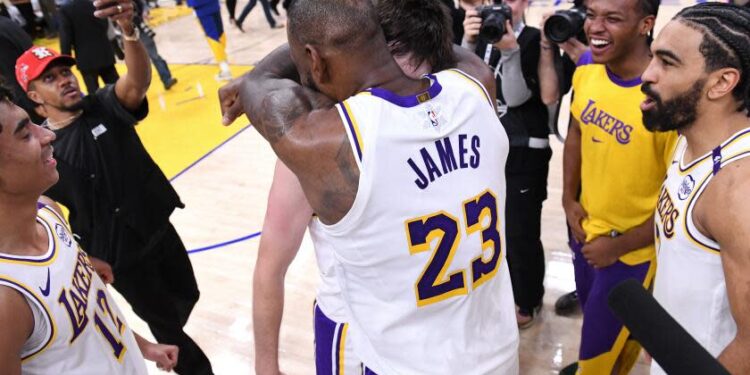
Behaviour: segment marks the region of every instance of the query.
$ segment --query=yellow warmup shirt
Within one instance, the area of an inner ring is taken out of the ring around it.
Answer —
[[[658,192],[664,180],[677,137],[676,132],[652,133],[643,126],[640,104],[645,98],[641,90],[641,79],[624,81],[608,70],[605,65],[594,63],[589,51],[581,57],[573,79],[574,100],[571,104],[572,116],[579,122],[581,131],[581,194],[580,201],[589,216],[582,223],[588,242],[599,236],[608,235],[614,230],[622,234],[652,218],[656,205]],[[623,255],[620,260],[627,264],[636,264],[655,258],[654,245],[650,246]]]

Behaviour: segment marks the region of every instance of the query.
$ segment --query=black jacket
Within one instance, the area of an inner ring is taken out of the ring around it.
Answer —
[[[91,0],[72,0],[60,8],[60,52],[64,54],[71,54],[71,49],[75,50],[75,57],[80,71],[92,70],[114,65],[115,61],[113,48],[107,36],[108,24],[107,20],[94,17],[95,8]]]
[[[113,85],[109,85],[83,99],[83,115],[68,127],[55,131],[57,138],[53,143],[54,155],[58,162],[60,181],[44,194],[69,208],[71,227],[83,249],[93,256],[106,260],[116,269],[124,269],[136,264],[153,250],[153,245],[167,226],[170,215],[176,207],[184,207],[175,191],[163,173],[151,158],[138,137],[134,125],[146,116],[148,109],[146,100],[136,112],[129,112],[121,106],[115,95]]]

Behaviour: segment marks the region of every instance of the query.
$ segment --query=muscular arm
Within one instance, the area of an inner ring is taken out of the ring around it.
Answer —
[[[269,195],[265,219],[254,273],[253,288],[253,322],[255,342],[255,365],[256,373],[262,375],[280,373],[278,359],[279,335],[284,303],[284,282],[286,271],[296,255],[313,212],[305,197],[297,177],[279,160],[276,165],[273,181]]]
[[[31,335],[33,328],[33,318],[31,310],[23,296],[16,291],[8,287],[0,286],[0,332],[3,332],[0,336],[0,373],[11,375],[21,375],[21,350],[28,337]]]
[[[248,118],[260,134],[268,141],[279,158],[298,178],[309,202],[324,223],[338,222],[352,206],[357,190],[359,173],[347,135],[332,100],[317,92],[304,87],[288,78],[294,69],[288,46],[284,45],[269,54],[248,74],[240,89],[239,100]]]
[[[746,159],[731,164],[721,170],[704,194],[696,209],[695,221],[700,230],[716,240],[720,245],[722,262],[731,313],[737,326],[737,333],[735,337],[719,356],[719,361],[733,374],[750,374],[750,300],[750,250],[748,246],[750,239],[750,204],[746,196],[750,193],[750,162]]]

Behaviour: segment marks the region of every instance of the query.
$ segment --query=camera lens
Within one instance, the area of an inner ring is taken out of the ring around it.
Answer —
[[[558,11],[547,19],[544,26],[544,32],[546,37],[551,41],[555,43],[562,43],[579,33],[583,28],[585,17],[585,11],[581,8],[573,8],[569,10]]]
[[[480,29],[480,36],[485,40],[490,43],[495,43],[500,40],[505,33],[505,19],[502,15],[498,14],[490,14],[484,21]]]

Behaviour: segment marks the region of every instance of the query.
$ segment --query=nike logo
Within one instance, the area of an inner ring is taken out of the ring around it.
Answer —
[[[524,194],[530,191],[530,189],[521,189],[520,192],[522,194]]]
[[[45,288],[43,290],[40,286],[39,288],[40,292],[46,297],[48,297],[50,292],[50,272],[48,267],[47,269],[47,279]]]
[[[596,143],[602,143],[602,141],[597,139],[596,138],[592,136],[592,141]]]

